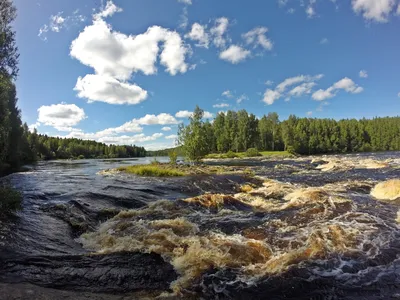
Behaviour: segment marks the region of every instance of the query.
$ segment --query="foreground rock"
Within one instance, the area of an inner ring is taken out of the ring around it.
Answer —
[[[379,200],[386,200],[393,201],[399,199],[400,199],[400,179],[392,179],[378,184],[372,189],[371,194],[374,197]]]

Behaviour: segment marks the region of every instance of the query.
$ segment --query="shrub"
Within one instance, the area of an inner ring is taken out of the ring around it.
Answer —
[[[230,150],[230,151],[227,152],[226,155],[227,158],[235,158],[239,156],[234,152]]]
[[[294,147],[292,146],[288,146],[286,150],[289,154],[293,155],[297,155],[297,154]]]
[[[0,186],[0,215],[3,214],[8,214],[21,209],[22,196],[20,192],[8,186]]]
[[[84,155],[80,155],[79,154],[78,159],[85,159],[85,156]]]
[[[173,150],[169,152],[168,155],[170,160],[170,164],[174,165],[178,164],[177,163],[178,154],[177,151]]]
[[[160,164],[160,163],[157,159],[155,156],[151,163],[151,165],[155,166]]]
[[[248,157],[256,157],[261,155],[257,149],[255,148],[250,148],[246,151],[245,156]]]

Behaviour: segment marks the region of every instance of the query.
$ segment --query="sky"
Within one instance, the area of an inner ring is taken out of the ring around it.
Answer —
[[[211,119],[221,111],[245,109],[258,117],[276,111],[282,121],[292,114],[302,117],[329,118],[368,118],[400,115],[400,0],[394,0],[158,0],[68,0],[13,0],[19,12],[15,24],[20,55],[20,72],[17,81],[17,90],[23,121],[40,133],[52,136],[83,138],[110,144],[136,144],[150,150],[173,147],[179,123],[186,122],[197,104],[205,111],[205,119]]]

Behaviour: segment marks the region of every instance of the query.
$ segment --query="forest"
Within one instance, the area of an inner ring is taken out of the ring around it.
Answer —
[[[178,142],[189,159],[195,160],[211,153],[241,152],[251,148],[255,148],[261,151],[281,151],[286,150],[290,152],[304,155],[317,154],[400,150],[400,117],[389,117],[369,119],[345,119],[341,120],[308,118],[299,118],[291,114],[287,120],[280,121],[277,113],[272,112],[259,118],[245,110],[221,112],[211,121],[203,121],[203,110],[197,106],[188,125],[179,125]]]

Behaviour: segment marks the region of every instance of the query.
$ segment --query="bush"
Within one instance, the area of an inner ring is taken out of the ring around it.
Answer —
[[[293,146],[288,146],[286,150],[289,154],[294,155],[298,155],[295,150]]]
[[[21,209],[22,207],[21,203],[22,201],[22,196],[20,192],[8,186],[0,186],[0,215],[8,214]]]
[[[230,150],[230,151],[227,152],[226,155],[227,158],[235,158],[239,156],[234,152]]]
[[[169,152],[168,155],[170,160],[170,164],[174,165],[178,164],[177,163],[178,154],[177,151],[173,150]]]
[[[255,148],[250,148],[246,151],[245,156],[248,157],[256,157],[261,155],[257,149]]]
[[[84,155],[80,155],[79,154],[78,159],[82,160],[80,159],[85,159],[85,156]]]

